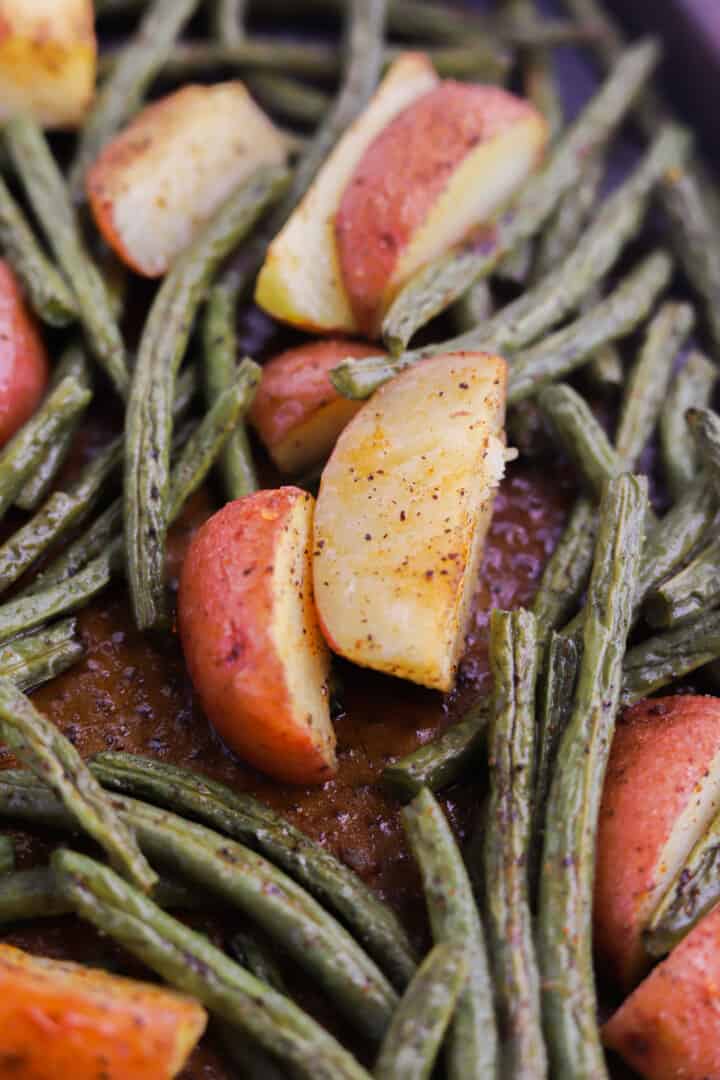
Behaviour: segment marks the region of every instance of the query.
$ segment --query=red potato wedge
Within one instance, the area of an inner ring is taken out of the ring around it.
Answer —
[[[418,363],[381,388],[348,425],[339,438],[322,477],[315,515],[314,568],[315,593],[322,629],[332,649],[356,663],[444,691],[452,687],[463,646],[484,541],[491,518],[495,491],[503,474],[505,461],[504,425],[507,364],[499,357],[467,352],[433,357]]]
[[[23,298],[18,281],[7,263],[0,259],[0,446],[5,444],[35,411],[47,388],[49,373],[47,355],[39,329]]]
[[[228,504],[203,525],[191,543],[181,571],[178,604],[179,630],[191,677],[209,719],[226,743],[256,768],[286,782],[308,784],[324,782],[335,773],[335,739],[329,713],[329,656],[319,627],[313,602],[311,552],[314,499],[302,490],[290,486],[260,492]]]
[[[260,165],[281,163],[287,158],[288,142],[251,98],[242,82],[234,81],[209,86],[189,85],[144,108],[136,118],[106,146],[87,174],[86,187],[94,218],[103,236],[119,257],[137,272],[150,277],[161,276],[233,190]]]
[[[646,1080],[713,1080],[720,1075],[720,906],[708,914],[672,952],[631,994],[603,1028],[603,1038],[606,1045],[620,1054]]]
[[[356,333],[357,326],[341,276],[334,234],[334,218],[344,191],[365,151],[382,129],[403,109],[438,83],[438,77],[427,57],[422,54],[406,53],[393,63],[365,111],[349,128],[328,157],[304,198],[271,245],[257,281],[255,299],[271,316],[311,332]]]
[[[386,126],[366,150],[342,196],[334,225],[342,276],[359,330],[369,338],[378,334],[384,313],[398,291],[421,267],[459,243],[473,228],[491,219],[527,179],[540,160],[547,138],[546,124],[539,113],[531,104],[500,88],[445,81],[409,105]]]
[[[154,985],[146,984],[75,964],[31,956],[11,946],[0,943],[0,1076],[22,1080],[99,1080],[172,1080],[182,1069],[205,1028],[208,1019],[204,1009],[192,999]]]
[[[695,696],[677,696],[640,702],[624,712],[616,731],[606,775],[599,821],[594,906],[594,928],[597,953],[611,974],[626,988],[632,987],[650,966],[642,945],[642,933],[664,894],[704,829],[720,807],[720,698]]]
[[[94,9],[92,0],[0,0],[0,121],[19,111],[30,111],[45,128],[78,128],[82,123],[94,95],[97,55],[97,46],[94,29]]]
[[[332,449],[341,431],[361,407],[361,403],[344,398],[333,388],[327,373],[348,357],[359,358],[377,354],[377,348],[347,338],[312,342],[286,351],[273,358],[264,366],[260,385],[250,413],[250,419],[276,465],[283,472],[296,474],[324,460]]]

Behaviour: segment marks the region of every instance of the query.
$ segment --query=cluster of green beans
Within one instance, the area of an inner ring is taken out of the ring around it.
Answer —
[[[324,991],[370,1046],[377,1080],[429,1079],[444,1046],[449,1080],[607,1075],[598,1033],[589,923],[597,811],[617,710],[720,658],[720,544],[714,534],[720,507],[720,417],[710,408],[717,374],[711,360],[698,350],[676,364],[697,319],[691,304],[660,300],[673,277],[673,257],[655,250],[607,284],[659,194],[674,252],[704,310],[711,352],[720,349],[720,220],[689,137],[648,85],[660,54],[654,40],[627,46],[597,0],[565,0],[568,18],[542,18],[534,0],[505,0],[489,15],[463,13],[431,0],[263,0],[262,15],[288,19],[315,15],[343,23],[343,45],[255,34],[251,0],[95,0],[96,16],[134,18],[132,37],[100,56],[101,81],[65,176],[32,116],[11,116],[2,133],[12,178],[0,180],[0,244],[38,318],[65,341],[45,401],[0,453],[0,517],[14,506],[29,515],[0,546],[0,646],[0,736],[28,771],[0,771],[0,816],[87,834],[111,865],[60,847],[47,867],[16,871],[14,840],[0,834],[0,924],[74,912],[125,947],[167,982],[196,996],[212,1013],[229,1056],[243,1073],[369,1080],[367,1069],[291,998],[274,950],[287,955]],[[386,768],[382,780],[400,800],[408,845],[420,871],[433,945],[420,964],[400,920],[353,871],[258,801],[183,769],[124,754],[102,753],[88,765],[25,694],[71,667],[85,652],[71,616],[124,573],[139,628],[163,624],[165,532],[215,465],[226,500],[244,496],[259,486],[244,420],[261,375],[256,363],[237,359],[236,306],[262,262],[268,244],[299,202],[337,141],[369,101],[384,69],[407,44],[426,49],[441,76],[503,84],[517,62],[523,87],[549,124],[550,149],[545,163],[497,222],[493,241],[481,249],[462,246],[425,266],[395,297],[381,328],[388,355],[345,361],[330,376],[339,393],[359,400],[424,356],[456,350],[498,351],[510,359],[508,404],[517,418],[528,407],[571,462],[583,488],[528,611],[493,612],[489,631],[493,690],[432,742]],[[294,169],[262,168],[234,192],[172,267],[156,292],[134,358],[127,347],[113,284],[85,230],[85,173],[99,152],[138,110],[154,86],[218,72],[238,73],[268,112],[299,128]],[[709,827],[672,883],[645,934],[648,953],[663,956],[719,899],[720,818]],[[66,484],[62,469],[97,386],[90,363],[96,361],[126,406],[125,428]],[[553,49],[567,43],[589,44],[606,68],[606,79],[574,121],[566,127]],[[488,790],[477,835],[464,857],[435,793],[471,775],[486,758]],[[167,912],[214,902],[236,910],[251,923],[230,942],[237,962]],[[597,206],[614,137],[631,114],[648,138],[648,148],[630,177]],[[645,479],[632,475],[657,431],[670,508],[659,519],[649,507]],[[589,385],[619,399],[618,428],[609,434],[569,378],[583,368]],[[446,310],[456,319],[456,337],[411,349],[414,336]],[[645,324],[643,343],[626,374],[620,343]],[[494,277],[523,290],[498,309]],[[184,365],[197,321],[202,363]],[[203,40],[183,36],[196,14],[210,34]],[[202,398],[201,418],[187,419]]]

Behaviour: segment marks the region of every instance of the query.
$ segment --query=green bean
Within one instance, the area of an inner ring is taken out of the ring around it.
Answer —
[[[163,66],[183,28],[198,6],[198,0],[154,0],[143,16],[134,38],[123,49],[109,77],[101,84],[81,131],[74,160],[69,172],[69,184],[72,197],[77,201],[84,201],[85,172],[95,160],[103,148],[122,126],[127,119],[140,108],[143,98],[155,75]]]
[[[580,498],[574,507],[564,531],[545,568],[531,609],[536,617],[540,635],[545,638],[553,630],[563,625],[578,604],[590,576],[597,524],[595,511],[591,502]]]
[[[638,359],[629,376],[616,435],[616,449],[623,466],[632,469],[652,434],[667,395],[675,359],[694,324],[694,313],[691,305],[669,302],[663,304],[649,325]]]
[[[217,397],[204,418],[186,444],[172,472],[168,502],[168,521],[174,520],[179,514],[188,498],[200,485],[209,471],[210,463],[214,462],[236,430],[238,423],[249,408],[260,380],[261,368],[247,357],[238,368],[233,382]]]
[[[179,256],[157,293],[143,331],[131,385],[127,409],[124,496],[124,514],[128,577],[135,620],[140,629],[154,626],[160,617],[163,597],[162,577],[166,535],[172,399],[175,376],[184,355],[196,312],[217,266],[249,231],[268,204],[278,198],[287,185],[288,174],[283,168],[261,167],[232,194],[209,221],[190,247]]]
[[[247,73],[244,78],[246,85],[265,108],[274,113],[278,113],[292,121],[315,126],[321,122],[330,107],[331,99],[326,93],[316,87],[307,85],[296,78],[278,73],[257,71]]]
[[[246,10],[248,5],[248,0],[213,0],[213,18],[215,35],[223,43],[229,45],[236,44],[243,40],[245,29]]]
[[[65,431],[57,436],[48,448],[39,464],[22,488],[14,501],[21,510],[34,511],[46,497],[69,453],[82,417],[78,415]],[[50,386],[54,388],[67,376],[73,376],[81,387],[92,390],[92,382],[87,358],[83,349],[77,345],[71,345],[65,350],[53,371]]]
[[[546,810],[544,851],[540,887],[538,941],[549,1057],[553,1071],[560,1075],[600,1078],[607,1075],[596,1019],[596,1002],[592,960],[591,921],[595,839],[602,786],[620,696],[623,660],[635,593],[647,508],[647,484],[645,479],[624,475],[610,481],[600,511],[600,525],[584,620],[583,651],[572,715],[560,743]]]
[[[52,679],[74,665],[85,653],[84,645],[76,638],[76,619],[66,619],[49,628],[0,646],[0,677],[9,678],[18,689],[27,692]]]
[[[453,724],[434,740],[383,769],[382,779],[397,796],[404,799],[413,798],[424,786],[435,792],[451,785],[463,775],[477,756],[484,743],[488,719],[488,707],[486,702],[482,701],[471,708],[460,721]]]
[[[624,379],[624,372],[622,360],[619,350],[616,346],[609,344],[601,348],[591,359],[586,369],[587,378],[596,392],[606,394],[611,391],[615,391],[622,386]]]
[[[616,286],[615,290],[592,310],[544,340],[538,345],[516,354],[511,365],[508,390],[508,403],[514,404],[536,394],[544,383],[566,376],[596,354],[598,349],[631,333],[647,316],[671,278],[672,262],[663,252],[655,252],[641,262],[639,266]]]
[[[131,830],[123,824],[112,805],[112,801],[86,767],[76,749],[53,723],[36,710],[28,698],[7,678],[0,678],[0,732],[3,740],[13,752],[41,781],[50,787],[73,820],[105,850],[113,863],[145,890],[150,890],[157,880],[157,876],[142,855]]]
[[[13,874],[15,867],[15,845],[12,837],[7,835],[0,835],[0,895],[2,892],[5,878]]]
[[[528,279],[534,256],[534,245],[529,239],[517,245],[501,259],[494,271],[496,277],[511,282],[516,285],[523,285]],[[400,338],[396,340],[390,326],[388,332],[388,344],[392,343],[393,350],[397,352],[403,348]]]
[[[433,939],[437,943],[449,943],[462,949],[468,962],[468,983],[458,1003],[448,1039],[447,1073],[449,1080],[469,1080],[496,1076],[498,1054],[498,1037],[495,1023],[492,982],[489,971],[482,925],[464,863],[445,815],[431,793],[423,788],[412,802],[403,809],[402,816],[409,844],[420,869]]]
[[[689,933],[702,917],[715,907],[720,897],[720,879],[718,859],[720,852],[720,817],[716,816],[696,843],[680,870],[676,875],[644,931],[643,940],[646,950],[654,957],[664,956]]]
[[[74,906],[63,893],[58,882],[49,867],[39,867],[10,873],[0,879],[0,926],[41,918],[54,917],[73,913]],[[166,879],[160,879],[153,892],[153,901],[163,908],[179,908],[190,910],[200,907],[204,897],[199,897],[196,889],[192,891],[180,884]]]
[[[13,198],[4,180],[0,175],[0,245],[4,255],[20,279],[34,311],[42,321],[52,326],[65,326],[77,316],[77,303],[65,280],[41,248],[22,211]]]
[[[106,372],[120,395],[124,397],[127,393],[129,377],[125,347],[112,311],[112,303],[104,280],[87,252],[64,179],[53,157],[44,134],[34,119],[26,114],[13,116],[4,127],[5,141],[19,178],[61,269],[65,274],[76,297],[80,320],[93,356]]]
[[[490,660],[493,677],[493,709],[488,738],[490,791],[485,827],[484,866],[486,924],[494,977],[499,1029],[503,1032],[501,1074],[531,1080],[547,1075],[547,1059],[541,1026],[539,977],[533,942],[528,873],[532,828],[533,790],[536,750],[535,721],[535,689],[537,678],[538,638],[534,615],[521,609],[512,612],[492,611],[490,633]]]
[[[50,394],[35,413],[0,451],[0,518],[6,513],[29,478],[42,460],[47,449],[88,404],[92,396],[90,391],[80,386],[72,376],[64,378]]]
[[[260,945],[256,936],[245,931],[240,931],[233,935],[231,942],[231,948],[239,962],[264,983],[280,993],[286,993],[285,983],[274,959],[267,949]]]
[[[476,328],[485,322],[492,316],[494,304],[492,292],[489,283],[484,280],[480,280],[473,286],[457,301],[452,310],[453,323],[459,335]]]
[[[621,471],[618,455],[611,445],[605,432],[582,397],[568,385],[562,383],[545,387],[538,396],[538,403],[549,419],[563,446],[579,469],[582,477],[596,501],[601,497],[608,479]]]
[[[695,349],[673,380],[660,417],[660,441],[665,480],[674,498],[679,500],[694,481],[698,470],[697,452],[686,418],[688,408],[705,408],[709,405],[717,378],[717,371],[708,358]]]
[[[687,411],[686,416],[694,437],[702,464],[706,467],[709,479],[719,497],[720,495],[720,416],[716,413],[709,409],[692,408]]]
[[[533,803],[534,815],[534,833],[531,863],[531,884],[534,895],[536,889],[544,837],[544,815],[550,788],[552,774],[556,766],[558,747],[571,716],[580,658],[578,643],[572,638],[553,632],[548,643],[543,674],[540,685],[537,758]]]
[[[210,944],[205,936],[189,929],[119,878],[109,869],[78,853],[61,850],[53,854],[52,866],[64,895],[72,902],[79,915],[110,936],[176,988],[192,994],[215,1014],[310,1080],[368,1080],[367,1073],[337,1041],[291,1001],[265,985]]]
[[[647,622],[654,628],[669,628],[678,626],[717,605],[720,600],[720,540],[712,540],[689,564],[668,580],[658,586],[646,599],[643,610]]]
[[[77,478],[67,489],[53,493],[41,509],[0,547],[0,592],[5,591],[14,583],[55,543],[86,518],[105,489],[108,480],[117,470],[123,461],[124,439],[120,437],[111,441],[81,472]]]
[[[572,323],[533,346],[516,354],[510,368],[509,399],[512,404],[534,395],[542,382],[559,378],[585,363],[602,347],[630,333],[648,314],[671,275],[672,262],[664,252],[655,252],[641,262],[635,271],[622,280],[610,294]],[[430,355],[446,351],[458,351],[483,347],[479,336],[486,333],[487,325],[476,335],[466,334],[427,349],[404,353],[397,358],[373,357],[344,361],[330,372],[330,380],[341,395],[355,399],[365,399],[380,386],[411,364]]]
[[[196,819],[258,850],[281,867],[326,906],[338,914],[374,958],[385,967],[395,983],[402,987],[408,982],[415,968],[413,951],[402,925],[389,907],[380,901],[355,873],[279,815],[249,796],[232,791],[220,783],[168,764],[120,753],[103,753],[94,758],[91,768],[102,784],[115,790],[140,796],[149,801]]]
[[[589,157],[575,187],[566,192],[542,235],[538,250],[533,277],[538,280],[561,264],[572,252],[596,207],[600,194],[600,189],[605,172],[605,156],[600,152]]]
[[[407,284],[395,300],[385,319],[383,336],[394,351],[405,347],[416,331],[460,297],[475,281],[493,272],[499,261],[515,247],[536,235],[553,213],[562,197],[577,185],[583,174],[584,162],[590,152],[597,153],[617,129],[659,59],[656,43],[646,41],[625,53],[608,79],[558,144],[545,168],[529,182],[510,214],[499,223],[494,240],[473,252],[465,250],[444,257],[429,265]]]
[[[554,68],[551,54],[544,48],[533,49],[525,65],[524,76],[525,95],[534,104],[545,120],[551,142],[555,142],[562,133],[565,121],[564,109],[557,77]]]
[[[688,624],[643,641],[628,652],[623,663],[623,682],[622,705],[630,705],[720,657],[720,612],[711,612],[703,614]]]
[[[204,322],[204,370],[206,399],[209,405],[232,383],[236,376],[237,339],[235,329],[235,309],[232,296],[221,284],[213,288],[208,299]],[[219,467],[226,499],[231,501],[257,490],[258,483],[245,424],[241,421],[229,439],[220,458]]]
[[[463,949],[451,944],[440,944],[433,947],[421,965],[397,1008],[385,1037],[373,1071],[376,1080],[429,1080],[442,1042],[467,979],[467,964]]]

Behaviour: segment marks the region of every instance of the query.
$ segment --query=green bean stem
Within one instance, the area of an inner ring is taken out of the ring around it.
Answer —
[[[624,475],[610,481],[600,511],[600,524],[584,620],[583,649],[572,715],[560,743],[546,810],[544,851],[540,887],[538,938],[548,1049],[553,1070],[562,1075],[600,1078],[607,1075],[597,1024],[595,986],[592,962],[591,918],[597,820],[603,781],[621,690],[623,656],[631,620],[647,510],[647,484],[645,479]]]
[[[79,314],[91,353],[108,375],[119,394],[123,397],[127,394],[129,378],[125,346],[113,314],[112,305],[105,281],[87,252],[65,181],[54,158],[41,128],[29,114],[12,116],[4,128],[5,142],[23,187],[59,264],[75,293]]]
[[[373,1072],[375,1080],[429,1080],[442,1042],[467,979],[467,965],[463,949],[451,944],[438,944],[430,951],[417,972],[398,1006],[382,1044]]]
[[[398,918],[355,873],[279,815],[249,796],[232,791],[220,783],[165,763],[121,753],[103,753],[94,759],[91,768],[103,786],[140,797],[166,808],[198,820],[258,850],[281,867],[326,906],[338,914],[368,951],[389,973],[394,983],[401,987],[407,984],[415,969],[413,950]]]
[[[405,348],[416,331],[454,302],[477,280],[490,274],[509,251],[535,236],[549,219],[564,195],[580,182],[588,154],[597,152],[614,134],[659,59],[655,42],[643,42],[623,55],[611,75],[558,144],[544,169],[528,183],[510,214],[499,223],[495,240],[474,251],[460,250],[433,262],[408,283],[395,300],[385,319],[383,335],[393,351]]]
[[[128,579],[136,624],[142,629],[156,625],[162,612],[165,541],[168,519],[168,494],[172,397],[177,370],[183,358],[196,313],[218,264],[250,230],[268,204],[280,197],[288,182],[288,173],[282,168],[261,167],[225,201],[189,248],[176,261],[156,295],[142,335],[130,390],[127,412],[124,493],[124,515]]]
[[[369,1080],[367,1073],[338,1042],[291,1001],[265,985],[210,944],[205,936],[186,927],[102,865],[74,852],[59,850],[53,854],[52,866],[64,895],[72,903],[79,915],[116,940],[177,989],[190,993],[217,1015],[309,1080]]]
[[[538,638],[534,615],[521,609],[511,613],[495,610],[491,616],[490,639],[490,660],[493,677],[493,709],[488,738],[490,791],[485,822],[484,867],[486,924],[494,977],[499,1029],[503,1032],[501,1074],[531,1080],[547,1075],[547,1057],[541,1028],[539,976],[534,946],[529,897],[529,870],[536,746],[535,725],[535,687],[537,679]]]
[[[695,480],[698,469],[697,452],[686,419],[687,410],[691,408],[708,408],[717,379],[717,370],[707,357],[695,349],[689,356],[685,364],[674,378],[661,413],[659,430],[661,450],[665,480],[674,499],[679,500]]]
[[[498,1062],[498,1037],[495,1023],[492,982],[489,971],[483,929],[464,862],[444,813],[430,792],[424,788],[402,812],[403,822],[411,849],[420,869],[433,938],[436,943],[449,943],[462,949],[468,962],[468,982],[458,1004],[448,1038],[447,1069],[449,1080],[470,1080],[495,1076]]]
[[[663,304],[649,325],[641,351],[628,379],[616,435],[616,449],[624,468],[632,469],[653,432],[667,395],[675,359],[694,324],[694,313],[691,305],[670,302]]]
[[[51,326],[65,326],[77,317],[77,304],[74,296],[63,277],[42,249],[24,215],[12,196],[4,180],[0,176],[0,247],[22,283],[32,308],[41,320]]]
[[[78,415],[47,449],[42,459],[17,496],[14,503],[21,509],[29,512],[35,510],[47,496],[69,454],[75,436],[82,419],[82,415]],[[50,385],[53,389],[67,376],[71,376],[85,389],[92,390],[92,380],[87,357],[83,348],[76,344],[72,344],[64,351],[53,371]]]
[[[221,284],[212,289],[207,304],[204,323],[204,361],[205,393],[208,404],[212,404],[223,390],[227,389],[236,376],[237,339],[235,329],[235,309],[232,295]],[[231,501],[257,490],[258,483],[247,433],[244,423],[240,423],[230,437],[222,453],[219,464],[226,500]]]
[[[595,510],[590,500],[582,498],[576,503],[565,528],[545,568],[531,609],[536,617],[540,636],[545,637],[564,624],[578,604],[586,586],[591,570],[597,524]]]
[[[709,612],[701,615],[690,623],[646,640],[628,651],[623,664],[623,680],[622,705],[629,705],[648,696],[658,690],[720,657],[720,612]]]
[[[696,843],[654,913],[643,935],[643,940],[647,951],[654,957],[665,955],[689,933],[693,928],[720,900],[720,878],[718,861],[720,856],[720,816],[716,816]]]
[[[7,678],[0,678],[0,732],[3,740],[12,751],[41,781],[49,786],[77,824],[103,847],[112,861],[143,889],[149,891],[157,880],[157,876],[142,855],[130,828],[124,825],[115,810],[110,799],[86,767],[77,751],[53,723],[36,710],[28,698]]]
[[[52,679],[74,665],[85,653],[84,645],[76,636],[76,619],[65,619],[49,628],[0,646],[0,677],[9,679],[20,691],[27,692]]]
[[[183,28],[199,5],[199,0],[154,0],[144,13],[134,38],[122,49],[110,75],[101,84],[81,131],[74,160],[69,173],[69,184],[72,197],[79,202],[84,198],[85,174],[104,146],[140,107],[144,96],[156,73],[162,68]]]
[[[489,712],[487,702],[481,701],[472,707],[461,720],[451,725],[434,740],[386,767],[382,774],[383,781],[399,798],[406,799],[413,798],[424,786],[435,793],[457,781],[475,760],[484,744]]]

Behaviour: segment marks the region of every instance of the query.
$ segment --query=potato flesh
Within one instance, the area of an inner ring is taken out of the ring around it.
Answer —
[[[315,514],[314,572],[316,600],[323,628],[331,648],[356,663],[442,690],[451,689],[462,647],[483,544],[491,518],[494,495],[504,470],[505,453],[503,432],[507,367],[502,359],[474,352],[426,359],[381,388],[344,430],[324,471]]]
[[[0,4],[0,121],[19,111],[30,111],[45,128],[76,128],[82,123],[94,93],[97,51],[94,29],[94,13],[92,0],[3,0]]]
[[[241,82],[235,81],[208,86],[188,86],[145,108],[125,130],[106,147],[88,175],[88,189],[94,211],[103,231],[132,266],[149,277],[164,273],[177,255],[190,244],[199,230],[237,186],[260,165],[284,163],[288,150],[287,141],[252,99]]]
[[[393,64],[367,108],[346,133],[329,156],[303,200],[271,245],[258,279],[255,296],[256,302],[274,317],[309,330],[354,332],[356,323],[342,280],[334,234],[334,217],[344,190],[364,152],[378,133],[402,110],[440,81],[429,61],[420,54],[404,54]]]

